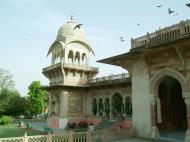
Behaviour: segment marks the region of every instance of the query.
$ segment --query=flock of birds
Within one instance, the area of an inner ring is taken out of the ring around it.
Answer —
[[[170,9],[169,7],[168,9],[168,14],[170,14],[174,13],[173,17],[174,16],[177,16],[179,14],[174,12],[176,11]],[[73,29],[73,31],[77,29],[80,29],[83,24],[77,24]],[[122,42],[126,41],[125,40],[125,39],[122,35],[120,38],[121,43]],[[190,8],[190,3],[187,3],[186,6]],[[158,5],[155,7],[161,8],[162,6],[163,5]],[[137,26],[140,26],[140,23],[137,23]],[[25,39],[28,40],[28,38]]]
[[[172,11],[169,7],[168,9],[168,14],[170,14],[174,13],[173,17],[174,16],[177,16],[179,14],[177,13],[173,10]],[[73,31],[77,29],[80,29],[83,24],[77,24],[73,29]],[[124,36],[121,36],[120,39],[121,42],[124,42],[125,40]],[[190,8],[190,3],[187,3],[186,6]],[[155,7],[161,8],[162,6],[163,5],[158,5]],[[140,23],[137,23],[137,26],[140,26]],[[24,39],[27,40],[28,40],[28,38]]]
[[[168,14],[175,14],[172,16],[176,16],[179,14],[177,13],[173,10],[172,11],[169,7],[168,10]],[[83,24],[77,24],[73,29],[73,31],[77,29],[80,29]],[[125,40],[124,36],[121,36],[120,39],[121,42],[124,42]],[[186,6],[190,8],[190,3],[187,3]],[[158,5],[155,7],[161,8],[162,6],[163,5]],[[138,21],[137,26],[140,26],[140,24]],[[28,40],[28,38],[25,39]]]
[[[174,11],[176,10],[170,10],[172,9],[168,8],[168,14],[173,14],[173,16],[177,16],[178,14],[178,13]],[[120,38],[121,43],[122,42],[126,41],[125,40],[125,39],[122,35]],[[190,8],[190,3],[187,3],[186,6]],[[155,7],[161,8],[162,6],[163,5],[158,5]],[[140,26],[140,23],[137,23],[137,26]]]

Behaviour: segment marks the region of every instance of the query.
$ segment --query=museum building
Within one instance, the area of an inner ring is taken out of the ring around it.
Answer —
[[[135,39],[131,39],[131,48],[129,52],[112,57],[100,60],[97,62],[118,66],[123,68],[129,72],[116,75],[111,75],[99,78],[95,78],[99,71],[98,68],[90,66],[90,57],[95,54],[89,43],[86,41],[83,27],[78,27],[72,16],[71,19],[59,28],[56,39],[50,47],[48,53],[52,57],[51,65],[43,69],[43,73],[50,81],[49,86],[43,86],[49,93],[49,109],[48,125],[53,128],[65,129],[68,123],[84,121],[98,125],[103,121],[115,121],[114,125],[118,124],[130,129],[134,130],[135,135],[146,137],[158,137],[162,131],[182,129],[186,132],[185,141],[190,141],[190,21],[186,20],[176,24],[156,31]]]

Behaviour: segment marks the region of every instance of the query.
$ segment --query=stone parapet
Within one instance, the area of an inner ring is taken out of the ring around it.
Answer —
[[[144,36],[135,39],[131,39],[131,46],[132,50],[134,48],[141,47],[157,43],[160,43],[164,41],[166,42],[177,39],[178,38],[189,35],[190,33],[190,20],[185,20],[187,21],[181,21],[180,23],[176,24],[173,25],[162,29],[160,29],[152,33],[148,33]]]

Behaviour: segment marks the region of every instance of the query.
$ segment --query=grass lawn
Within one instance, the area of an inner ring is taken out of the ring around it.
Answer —
[[[20,137],[25,135],[24,134],[26,131],[28,136],[37,135],[45,134],[44,132],[36,131],[38,130],[26,129],[18,127],[18,124],[11,124],[4,126],[0,125],[0,138],[16,137]]]

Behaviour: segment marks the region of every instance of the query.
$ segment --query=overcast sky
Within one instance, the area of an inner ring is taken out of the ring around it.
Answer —
[[[95,52],[95,56],[91,58],[91,62],[92,66],[100,67],[100,72],[98,76],[127,72],[121,68],[98,63],[95,62],[98,60],[129,51],[130,47],[130,41],[131,37],[135,38],[144,35],[148,32],[152,32],[156,30],[160,27],[170,26],[183,20],[190,19],[190,9],[185,4],[190,2],[189,0],[0,0],[0,67],[10,71],[14,77],[16,84],[16,88],[22,95],[26,95],[28,87],[33,80],[40,80],[42,84],[47,85],[48,81],[42,74],[42,68],[46,67],[50,65],[50,58],[46,57],[49,47],[55,40],[59,27],[69,20],[71,14],[73,15],[76,22],[78,23],[82,23],[85,30],[87,40],[91,45]],[[169,15],[168,12],[168,8],[175,10],[178,14],[177,16]],[[125,42],[120,42],[120,36],[124,36],[126,40]],[[162,4],[161,8],[155,7]],[[140,22],[140,26],[136,25]]]

